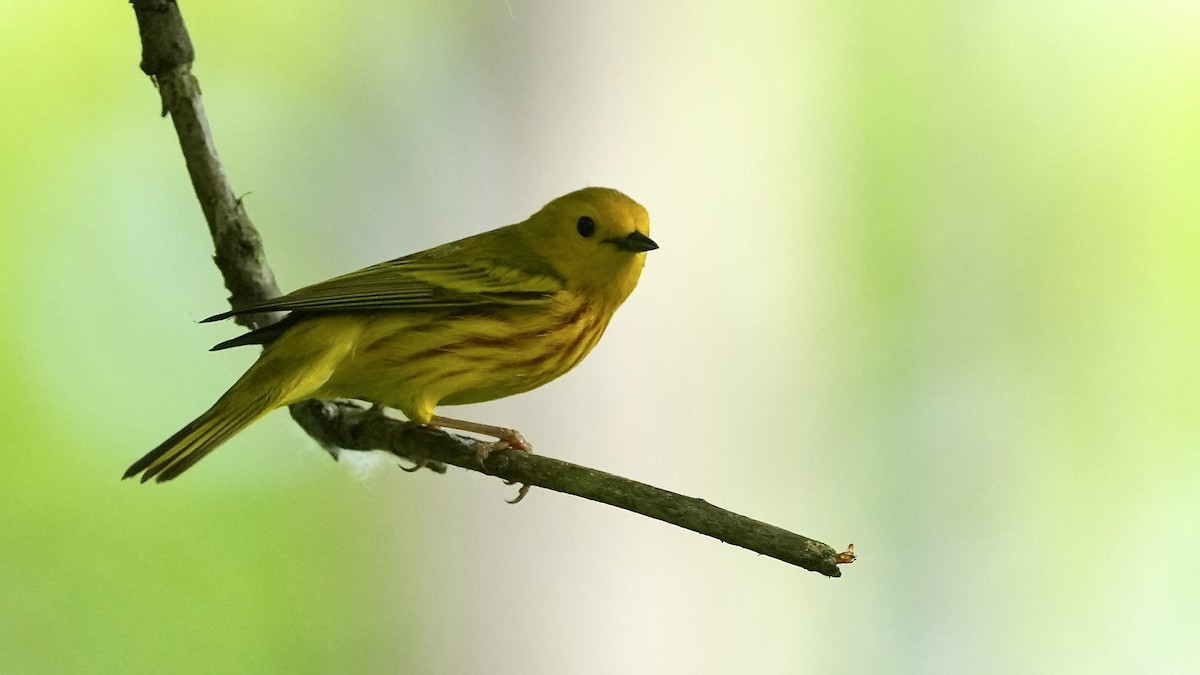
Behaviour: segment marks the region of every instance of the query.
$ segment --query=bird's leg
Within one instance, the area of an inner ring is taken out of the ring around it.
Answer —
[[[490,436],[498,439],[496,442],[482,446],[478,452],[479,461],[483,462],[493,451],[509,449],[519,452],[531,453],[532,449],[530,444],[514,429],[488,425],[434,415],[427,424],[434,427],[455,429]],[[521,484],[516,498],[507,501],[511,504],[515,504],[521,501],[527,494],[531,486],[527,484]],[[505,480],[506,485],[513,485],[517,482]]]
[[[486,459],[492,451],[508,449],[527,453],[532,452],[531,445],[514,429],[488,425],[434,415],[430,419],[428,425],[439,428],[447,428],[481,434],[498,439],[497,441],[482,448],[479,453],[481,461]]]

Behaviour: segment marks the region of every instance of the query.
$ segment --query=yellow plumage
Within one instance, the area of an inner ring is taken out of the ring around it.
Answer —
[[[555,199],[525,221],[380,264],[301,289],[279,298],[214,316],[209,321],[251,312],[291,311],[285,320],[220,344],[215,349],[251,344],[266,345],[261,357],[208,411],[131,466],[125,475],[165,481],[174,478],[246,426],[273,409],[311,398],[355,398],[398,409],[415,422],[490,433],[519,446],[519,435],[503,429],[434,417],[434,407],[487,401],[531,390],[561,376],[582,360],[598,342],[614,312],[637,285],[647,250],[658,248],[648,236],[649,222],[645,208],[620,192],[605,188],[586,188]]]

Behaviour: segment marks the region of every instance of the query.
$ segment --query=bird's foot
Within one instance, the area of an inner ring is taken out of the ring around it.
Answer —
[[[491,443],[481,443],[477,445],[476,454],[479,461],[482,465],[494,451],[510,450],[521,453],[532,453],[532,446],[519,432],[514,429],[483,424],[438,416],[433,416],[429,421],[429,426],[455,429],[489,436],[498,439]],[[514,504],[520,502],[529,491],[531,486],[527,484],[522,484],[516,497],[507,503]],[[510,485],[517,484],[512,481],[505,481]]]
[[[522,453],[532,454],[531,445],[515,429],[504,429],[507,435],[490,444],[482,446],[478,452],[481,464],[491,452],[503,450],[511,450]],[[505,501],[510,504],[516,504],[523,500],[531,488],[531,484],[521,483],[516,497]],[[518,481],[504,480],[505,485],[517,485]]]
[[[493,431],[502,432],[494,435],[499,439],[489,444],[480,445],[477,454],[482,463],[492,452],[507,450],[530,454],[532,453],[532,447],[516,429],[492,427]]]

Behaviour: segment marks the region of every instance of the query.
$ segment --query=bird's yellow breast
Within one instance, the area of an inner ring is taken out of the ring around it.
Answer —
[[[600,301],[591,301],[581,293],[565,292],[558,293],[551,304],[535,307],[503,307],[491,311],[407,313],[384,312],[359,315],[360,329],[353,352],[345,359],[319,393],[319,397],[347,397],[368,400],[400,409],[410,420],[427,423],[436,406],[482,402],[525,392],[547,383],[568,372],[592,350],[603,333],[616,307]],[[319,322],[326,319],[315,317],[307,321]]]

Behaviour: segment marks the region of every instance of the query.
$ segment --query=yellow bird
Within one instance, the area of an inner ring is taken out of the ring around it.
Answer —
[[[258,360],[210,409],[132,465],[124,476],[162,482],[176,477],[242,429],[272,410],[307,399],[352,398],[398,409],[412,422],[486,434],[499,439],[498,447],[529,448],[515,430],[434,416],[434,407],[488,401],[528,391],[554,380],[578,364],[596,345],[614,313],[636,286],[648,251],[658,248],[650,237],[648,212],[631,198],[614,189],[590,187],[554,199],[527,220],[353,272],[276,298],[204,319],[211,322],[250,312],[290,311],[284,320],[216,345],[213,350],[252,344],[266,345]]]

